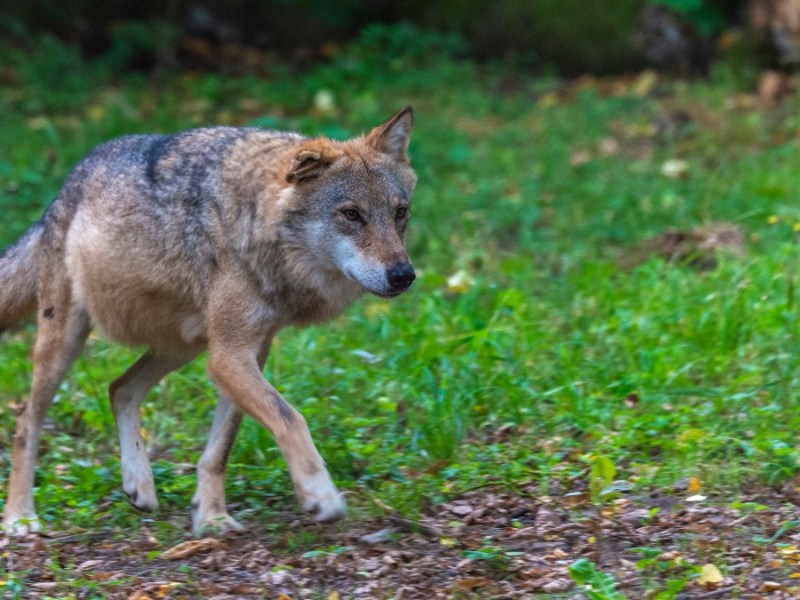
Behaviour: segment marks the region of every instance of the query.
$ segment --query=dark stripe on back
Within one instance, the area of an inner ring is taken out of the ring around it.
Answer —
[[[144,153],[144,157],[146,165],[146,175],[151,184],[156,184],[158,163],[163,156],[168,152],[169,146],[175,136],[173,135],[160,136],[150,143]]]

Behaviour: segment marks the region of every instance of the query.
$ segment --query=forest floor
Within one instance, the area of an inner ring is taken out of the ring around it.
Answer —
[[[190,539],[167,549],[145,525],[134,531],[98,530],[3,541],[5,562],[15,571],[23,574],[24,598],[87,597],[100,593],[105,597],[132,600],[203,597],[224,600],[239,598],[500,598],[573,597],[587,583],[605,598],[659,597],[645,592],[645,581],[659,581],[678,598],[800,598],[800,529],[795,490],[788,496],[767,488],[743,498],[744,509],[733,509],[699,493],[691,494],[685,489],[654,490],[646,497],[620,496],[602,507],[591,506],[587,490],[572,490],[559,497],[541,497],[533,486],[512,492],[488,488],[474,490],[441,504],[414,520],[392,515],[329,526],[313,524],[289,510],[277,517],[285,533],[277,539],[249,533],[229,537]],[[300,530],[315,537],[318,551],[292,552],[288,536]],[[579,567],[572,577],[569,567],[586,558],[606,573]],[[724,577],[717,565],[725,565]]]

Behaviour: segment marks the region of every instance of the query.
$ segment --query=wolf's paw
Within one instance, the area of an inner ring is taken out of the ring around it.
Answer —
[[[139,485],[123,483],[123,490],[128,497],[130,504],[135,508],[141,511],[148,512],[154,512],[158,510],[159,505],[152,479],[151,481],[137,484]]]
[[[346,517],[346,504],[342,496],[333,484],[327,471],[322,471],[321,473],[306,480],[302,488],[297,490],[304,510],[313,514],[314,519],[319,522],[332,522]]]
[[[198,509],[192,508],[192,530],[194,535],[199,538],[209,536],[223,536],[240,532],[246,530],[243,526],[226,512],[216,513],[203,513]]]
[[[3,530],[6,535],[10,537],[24,537],[31,534],[36,533],[42,530],[42,524],[37,515],[33,514],[24,517],[11,515],[3,518]]]
[[[304,509],[313,514],[314,519],[318,522],[327,523],[337,521],[342,519],[346,516],[347,508],[345,503],[340,494],[337,493],[335,497],[329,497],[320,502],[316,502],[312,504],[304,503]]]
[[[123,489],[133,507],[144,512],[156,512],[159,507],[153,476],[146,453],[142,452],[138,455],[130,456],[123,456],[122,465],[122,475]]]

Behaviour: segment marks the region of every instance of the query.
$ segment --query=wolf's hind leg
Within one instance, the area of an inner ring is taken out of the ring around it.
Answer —
[[[154,511],[159,508],[149,458],[141,434],[140,407],[149,390],[170,372],[180,367],[192,359],[193,355],[181,357],[163,357],[147,352],[120,377],[109,386],[111,404],[118,430],[120,441],[123,488],[133,506],[143,511]]]
[[[242,526],[227,513],[224,488],[227,460],[242,420],[242,414],[231,401],[221,394],[219,396],[209,440],[197,466],[198,483],[196,492],[192,500],[192,532],[199,537],[207,533],[216,531],[223,533],[243,530]]]
[[[3,517],[4,532],[11,535],[26,535],[30,532],[39,530],[41,525],[35,512],[33,497],[34,474],[42,424],[56,392],[70,366],[79,355],[89,330],[89,319],[83,307],[72,301],[68,283],[61,277],[48,278],[40,296],[40,308],[44,307],[38,319],[38,330],[33,353],[33,373],[30,399],[17,421],[12,457],[12,466],[9,483],[9,490]]]

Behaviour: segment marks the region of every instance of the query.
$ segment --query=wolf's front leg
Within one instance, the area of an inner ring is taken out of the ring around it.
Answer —
[[[250,415],[272,432],[288,464],[297,495],[304,509],[314,514],[316,520],[325,522],[339,519],[345,516],[346,506],[340,494],[334,485],[322,459],[313,442],[305,420],[302,415],[283,399],[280,395],[263,377],[254,352],[243,351],[240,345],[212,345],[209,354],[209,370],[212,378],[223,394],[230,398],[241,410]]]

